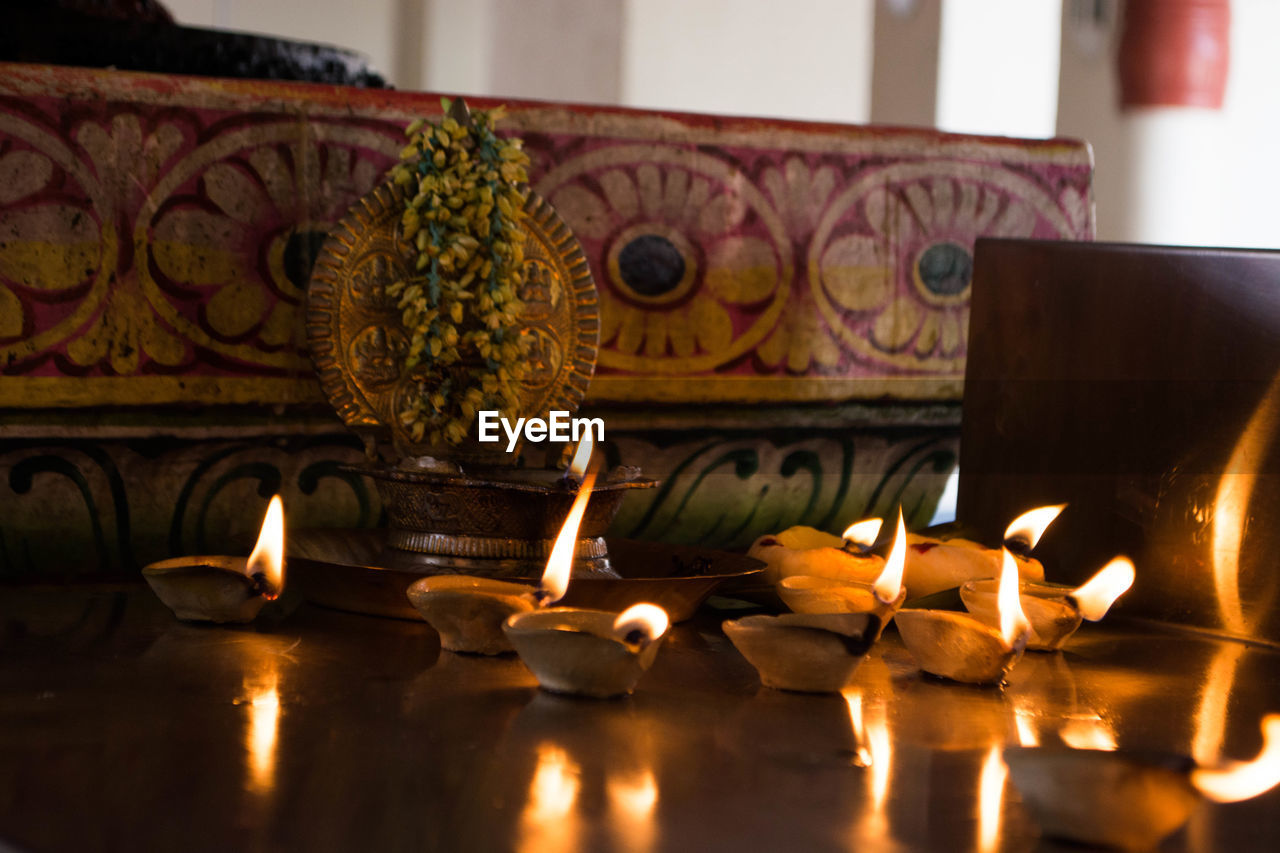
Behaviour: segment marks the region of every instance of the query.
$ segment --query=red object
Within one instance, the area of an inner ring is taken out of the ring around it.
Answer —
[[[1124,5],[1124,19],[1118,60],[1122,107],[1167,106],[1188,106],[1220,109],[1223,103],[1229,66],[1230,44],[1230,0],[1129,0]]]

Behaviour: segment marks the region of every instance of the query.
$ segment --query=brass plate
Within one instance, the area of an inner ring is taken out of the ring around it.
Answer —
[[[354,430],[425,452],[426,445],[413,445],[396,417],[405,394],[412,393],[412,382],[401,374],[410,335],[401,321],[395,298],[386,294],[386,286],[412,273],[398,228],[405,190],[387,181],[359,200],[331,231],[314,266],[308,292],[307,340],[324,393],[345,423]],[[531,191],[525,206],[529,236],[525,249],[525,282],[519,294],[526,307],[521,318],[521,334],[532,338],[529,359],[532,367],[522,385],[519,412],[503,414],[528,417],[544,415],[551,410],[576,411],[585,394],[595,366],[598,347],[599,313],[596,288],[579,242],[551,206]]]

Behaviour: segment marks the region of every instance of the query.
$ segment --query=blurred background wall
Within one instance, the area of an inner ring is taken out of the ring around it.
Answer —
[[[244,30],[336,44],[365,52],[397,88],[843,122],[936,126],[945,130],[1029,137],[1063,135],[1086,139],[1095,146],[1099,239],[1198,245],[1280,247],[1271,201],[1280,196],[1280,170],[1269,155],[1280,132],[1280,53],[1272,46],[1280,25],[1280,1],[1230,0],[1230,69],[1223,108],[1119,106],[1116,69],[1122,11],[1119,0],[504,0],[166,0],[179,23]]]

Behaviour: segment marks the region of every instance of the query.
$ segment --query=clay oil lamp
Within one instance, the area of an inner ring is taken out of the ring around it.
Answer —
[[[1214,767],[1201,767],[1189,758],[1096,749],[1045,748],[1009,748],[1003,753],[1015,785],[1046,836],[1125,850],[1148,850],[1179,829],[1203,799],[1229,804],[1261,795],[1280,782],[1280,714],[1269,714],[1262,721],[1263,746],[1258,756],[1250,762],[1226,762]]]
[[[956,588],[968,581],[999,576],[1002,565],[1001,549],[992,549],[971,540],[960,538],[940,540],[916,535],[912,537],[907,556],[904,582],[908,591],[908,599],[915,599]],[[1043,564],[1029,555],[1042,534],[1066,505],[1056,505],[1036,508],[1020,515],[1011,522],[1005,533],[1005,547],[1014,557],[1018,573],[1024,580],[1043,581],[1044,575]]]
[[[1074,589],[1026,581],[1020,582],[1020,604],[1032,628],[1027,649],[1050,651],[1059,650],[1085,620],[1096,622],[1102,619],[1116,600],[1132,586],[1135,576],[1134,564],[1125,557],[1116,557],[1084,584]],[[960,594],[966,609],[974,616],[992,626],[998,625],[997,580],[969,581],[961,587]]]
[[[763,684],[768,687],[803,692],[839,692],[844,688],[880,633],[880,620],[875,614],[864,613],[792,613],[775,616],[754,615],[724,622],[722,626],[729,639],[738,650],[756,669]]]
[[[851,580],[869,584],[875,581],[883,569],[884,559],[871,551],[882,525],[882,519],[872,518],[853,523],[845,531],[842,538],[808,527],[793,527],[779,534],[759,537],[747,554],[766,563],[765,579],[775,586],[788,577],[798,576],[824,578],[845,581]]]
[[[890,553],[873,582],[867,583],[852,579],[797,575],[783,578],[776,587],[780,597],[795,613],[874,613],[880,621],[880,632],[892,620],[906,598],[906,591],[902,581],[907,547],[907,536],[901,510],[899,510],[896,534]],[[873,519],[876,530],[869,535],[872,543],[878,533],[880,519]],[[853,528],[846,532],[847,538]]]
[[[545,568],[540,586],[465,575],[442,575],[426,577],[412,583],[407,590],[409,600],[422,616],[439,634],[442,648],[455,652],[493,655],[516,651],[502,628],[508,617],[553,604],[565,595],[572,568],[573,548],[596,478],[594,470],[583,473],[589,459],[590,445],[583,442],[570,468],[583,479]]]
[[[284,517],[282,499],[276,494],[269,503],[256,545],[248,558],[227,556],[188,556],[152,563],[142,568],[142,574],[156,595],[180,619],[186,621],[220,623],[248,623],[256,617],[266,603],[277,598],[284,588]]]
[[[505,622],[504,631],[524,663],[535,676],[542,688],[551,692],[595,698],[610,698],[631,693],[639,679],[651,666],[667,632],[669,621],[665,610],[653,604],[639,603],[618,614],[592,609],[556,607],[515,614]]]
[[[1003,555],[997,598],[999,616],[998,627],[993,627],[969,614],[950,611],[926,609],[904,609],[897,614],[896,623],[904,644],[922,670],[932,675],[961,682],[982,685],[999,684],[1023,653],[1030,635],[1030,625],[1021,609],[1018,591],[1018,570],[1012,554],[1006,549]]]

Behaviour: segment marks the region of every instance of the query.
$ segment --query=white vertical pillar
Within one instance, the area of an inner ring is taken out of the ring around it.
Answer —
[[[879,124],[933,127],[936,117],[938,74],[941,28],[941,0],[877,0],[875,12],[870,121]]]

